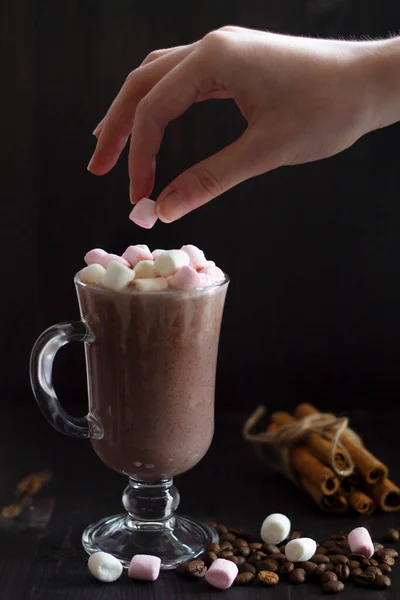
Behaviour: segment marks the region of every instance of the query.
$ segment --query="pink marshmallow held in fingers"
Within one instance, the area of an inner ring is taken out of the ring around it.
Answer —
[[[197,270],[201,269],[207,265],[207,261],[205,257],[204,252],[197,247],[193,245],[185,245],[181,247],[182,252],[183,251],[187,253],[190,259],[190,266]]]
[[[174,289],[186,290],[190,290],[203,287],[201,278],[197,271],[192,267],[188,265],[184,265],[174,273],[168,281],[168,286]]]
[[[128,261],[131,267],[134,268],[136,264],[144,260],[153,260],[153,256],[147,246],[139,245],[132,245],[127,248],[121,257]]]
[[[130,213],[129,218],[136,224],[143,228],[149,229],[153,227],[156,222],[158,218],[156,212],[156,202],[148,198],[142,198],[134,207]]]
[[[87,265],[94,264],[99,264],[105,268],[106,266],[103,262],[103,261],[107,255],[107,252],[99,248],[98,248],[90,250],[85,256],[84,259]]]
[[[224,559],[218,558],[212,563],[205,576],[206,581],[211,585],[219,589],[228,589],[233,583],[238,574],[238,567],[234,562]]]
[[[158,577],[160,572],[161,560],[159,557],[151,555],[144,555],[138,554],[132,557],[128,570],[128,576],[132,578],[149,581],[155,581]]]
[[[225,276],[223,272],[219,267],[215,266],[207,266],[201,270],[200,274],[205,274],[209,276],[213,282],[223,281],[225,278]]]
[[[127,267],[131,267],[128,261],[122,257],[118,255],[112,254],[110,253],[103,257],[103,262],[100,264],[106,268],[111,261],[116,261],[122,264]]]
[[[348,536],[348,542],[351,552],[355,554],[360,554],[364,556],[368,559],[374,554],[374,546],[370,535],[367,529],[363,527],[358,527],[351,531]]]

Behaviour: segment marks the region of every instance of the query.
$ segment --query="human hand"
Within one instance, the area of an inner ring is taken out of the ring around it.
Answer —
[[[103,175],[113,168],[130,135],[129,166],[131,202],[135,203],[152,192],[155,175],[155,160],[166,126],[181,115],[195,102],[215,98],[233,98],[248,124],[242,136],[227,147],[183,172],[162,191],[157,200],[157,214],[162,221],[171,222],[219,195],[242,181],[282,166],[304,163],[331,156],[351,146],[355,141],[374,127],[374,115],[369,99],[369,72],[365,65],[365,46],[374,42],[353,42],[292,37],[228,26],[212,32],[193,44],[152,52],[139,67],[131,72],[107,113],[94,132],[99,140],[88,168],[94,174]]]

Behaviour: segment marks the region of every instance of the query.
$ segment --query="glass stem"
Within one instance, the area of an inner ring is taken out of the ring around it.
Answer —
[[[156,522],[165,521],[171,518],[174,514],[179,504],[180,498],[178,490],[173,484],[173,479],[169,478],[154,482],[147,482],[139,480],[133,478],[129,478],[129,484],[125,489],[123,495],[123,504],[129,516],[130,520],[142,522]]]

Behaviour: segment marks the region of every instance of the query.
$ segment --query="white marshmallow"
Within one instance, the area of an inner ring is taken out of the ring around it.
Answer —
[[[190,266],[197,270],[201,269],[207,266],[207,261],[203,251],[197,247],[190,244],[182,246],[181,250],[187,253],[189,257],[190,261]]]
[[[154,260],[161,254],[166,252],[166,250],[162,249],[155,249],[152,253],[153,258]]]
[[[140,278],[152,278],[156,277],[154,265],[154,260],[143,260],[136,264],[134,269],[135,277]]]
[[[206,267],[215,267],[216,265],[215,261],[211,260],[207,260],[206,263],[207,261]]]
[[[190,259],[187,253],[181,250],[171,250],[160,254],[155,260],[155,265],[156,273],[163,277],[171,275],[184,265],[189,265]]]
[[[120,291],[130,283],[133,279],[135,275],[133,270],[116,261],[111,261],[108,265],[106,271],[103,282],[103,286],[108,289],[116,291]]]
[[[89,284],[98,285],[102,283],[106,272],[105,268],[99,264],[92,263],[87,266],[80,271],[79,275],[82,282]]]
[[[134,285],[139,291],[143,292],[162,291],[168,288],[168,284],[166,280],[160,276],[156,278],[145,278],[141,279],[139,278],[134,280]]]
[[[316,543],[313,539],[309,538],[298,538],[287,542],[285,549],[285,554],[288,561],[293,562],[302,562],[310,560],[312,556],[316,553],[317,548]]]
[[[261,529],[261,538],[266,543],[277,545],[287,538],[290,532],[291,526],[290,520],[285,515],[278,513],[273,513],[266,518],[262,524]]]
[[[121,576],[123,569],[121,562],[111,554],[103,552],[96,552],[89,557],[88,564],[89,571],[95,578],[103,582],[114,582]]]

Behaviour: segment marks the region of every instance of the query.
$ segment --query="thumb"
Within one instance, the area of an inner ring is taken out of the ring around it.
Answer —
[[[240,138],[219,152],[195,165],[181,174],[161,192],[157,200],[156,208],[159,219],[165,223],[170,223],[208,202],[238,184],[254,176],[261,174],[278,166],[273,164],[273,155],[266,150],[264,140],[262,152],[250,134],[248,129]]]

